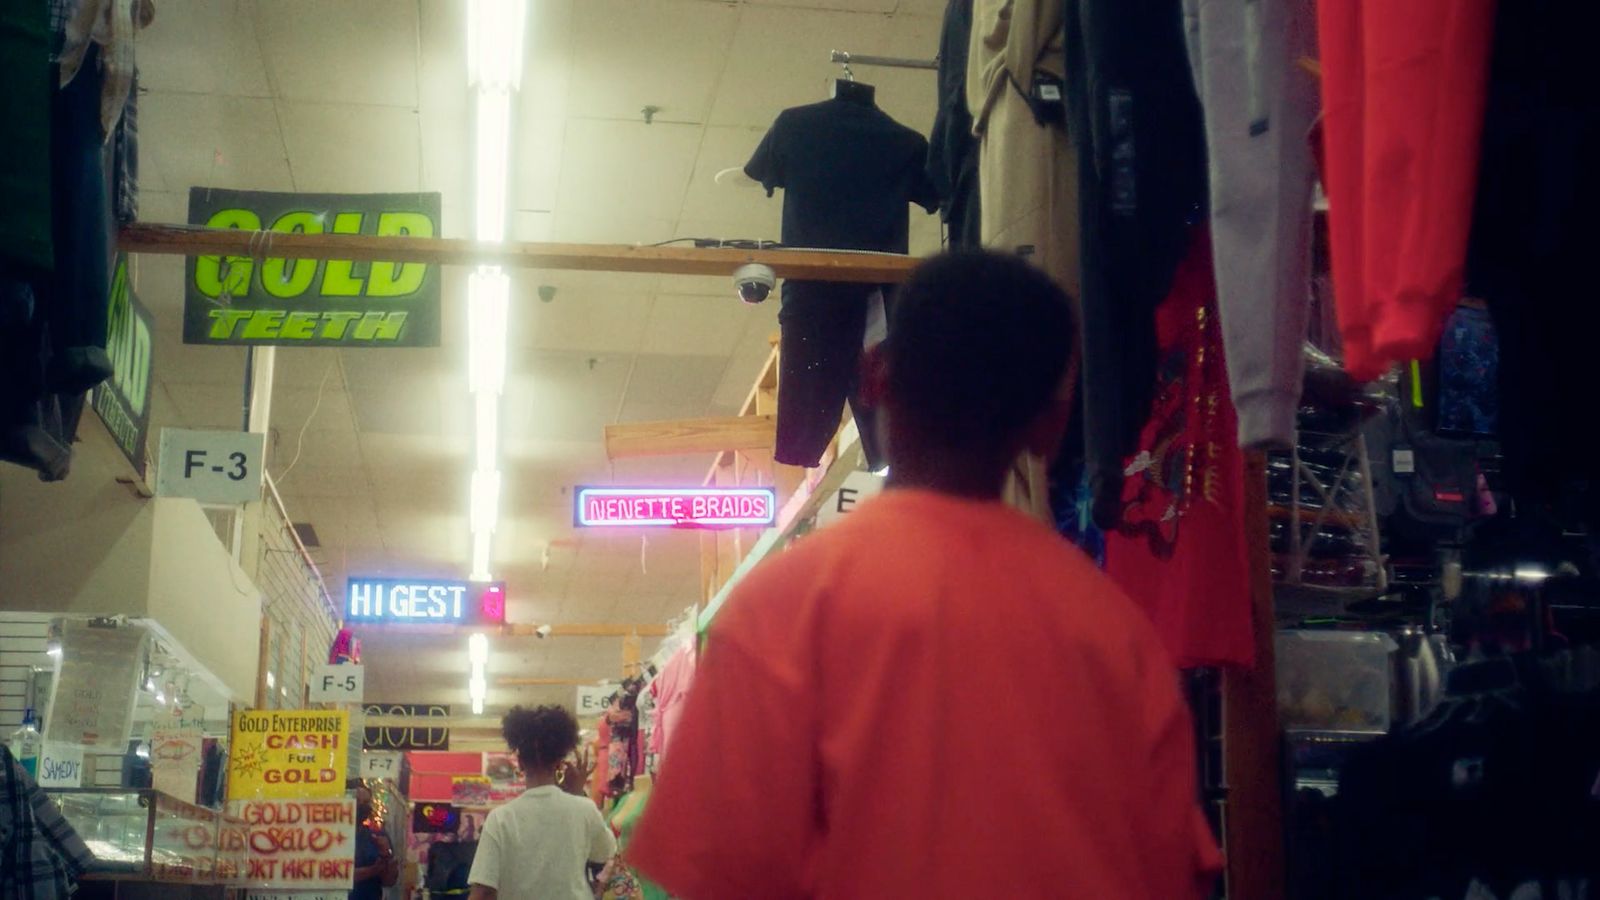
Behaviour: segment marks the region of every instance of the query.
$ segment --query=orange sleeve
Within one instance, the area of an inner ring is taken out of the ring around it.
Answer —
[[[673,895],[691,900],[723,898],[801,898],[809,895],[809,861],[818,833],[818,782],[810,699],[798,671],[782,662],[789,654],[754,653],[714,628],[659,779],[625,856],[634,866]]]
[[[1151,738],[1149,759],[1151,800],[1144,806],[1148,816],[1144,832],[1149,838],[1143,845],[1146,858],[1145,870],[1151,889],[1148,896],[1181,900],[1207,898],[1224,861],[1199,803],[1192,719],[1180,689],[1177,672],[1161,654],[1149,673],[1147,709],[1150,714]]]

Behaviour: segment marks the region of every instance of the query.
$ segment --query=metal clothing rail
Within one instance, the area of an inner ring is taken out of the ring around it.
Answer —
[[[847,66],[855,65],[879,67],[923,69],[933,70],[938,68],[938,60],[928,60],[862,55],[853,54],[846,51],[832,50],[830,57],[831,62]]]

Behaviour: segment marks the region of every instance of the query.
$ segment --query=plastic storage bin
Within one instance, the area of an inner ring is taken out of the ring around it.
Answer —
[[[1398,645],[1387,633],[1373,632],[1283,630],[1276,636],[1276,668],[1280,717],[1284,730],[1340,732],[1374,734],[1388,732],[1393,718],[1394,653]]]

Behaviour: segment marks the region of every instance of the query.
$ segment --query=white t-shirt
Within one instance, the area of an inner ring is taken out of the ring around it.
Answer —
[[[593,802],[586,798],[568,794],[553,785],[529,789],[521,797],[489,812],[469,877],[469,883],[496,889],[501,900],[593,900],[585,875],[586,862],[607,863],[616,852],[616,841]]]

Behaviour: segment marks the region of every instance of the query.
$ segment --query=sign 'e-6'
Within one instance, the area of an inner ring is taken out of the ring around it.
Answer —
[[[190,190],[189,224],[262,233],[259,260],[250,256],[201,256],[188,258],[185,297],[184,342],[190,344],[401,347],[438,346],[440,338],[440,267],[432,264],[283,258],[272,256],[271,235],[295,233],[433,237],[439,233],[441,198],[438,193],[351,195],[235,191],[197,187]]]

